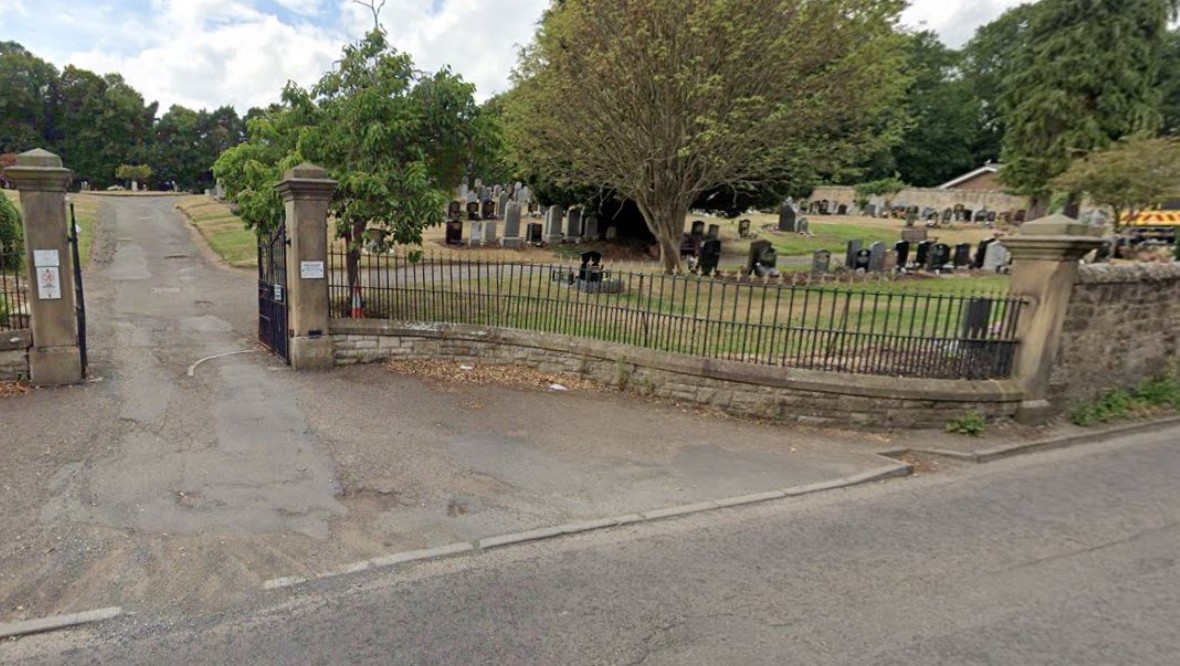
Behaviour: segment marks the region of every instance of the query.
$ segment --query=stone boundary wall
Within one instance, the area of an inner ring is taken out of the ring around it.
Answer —
[[[950,420],[974,410],[988,417],[1013,416],[1023,396],[1017,381],[968,381],[909,379],[796,370],[650,351],[611,343],[521,331],[444,325],[420,325],[389,321],[335,319],[331,323],[337,365],[375,362],[391,359],[441,359],[463,362],[524,365],[546,372],[574,375],[633,393],[714,408],[738,416],[863,429],[941,428]]]
[[[891,202],[896,206],[916,206],[922,209],[929,207],[941,211],[959,204],[974,211],[984,208],[999,213],[1027,209],[1028,205],[1027,197],[1010,195],[1003,192],[959,190],[943,190],[931,188],[910,188],[899,193]],[[824,186],[816,189],[808,201],[826,200],[852,207],[855,201],[855,193],[853,187],[843,186]],[[884,200],[880,197],[874,197],[873,202],[882,206]]]
[[[32,343],[30,330],[18,330],[16,331],[0,331],[0,381],[8,381],[29,379],[28,351]]]
[[[1056,405],[1067,408],[1089,401],[1106,390],[1117,387],[1129,387],[1165,371],[1180,357],[1180,264],[1135,263],[1081,265],[1067,309],[1061,345],[1050,379],[1050,400]]]

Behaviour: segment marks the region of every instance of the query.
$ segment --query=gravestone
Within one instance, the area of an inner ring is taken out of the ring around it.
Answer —
[[[602,281],[602,254],[596,251],[589,251],[581,254],[581,263],[578,275],[578,279],[584,282],[598,283]]]
[[[797,214],[792,204],[784,202],[780,208],[778,223],[778,231],[792,233],[797,230],[796,226]]]
[[[918,211],[917,207],[910,207],[906,209],[906,224],[912,227],[917,220],[918,216]]]
[[[496,212],[496,203],[489,199],[488,199],[483,202],[481,210],[482,218],[484,220],[490,220],[495,218]]]
[[[463,201],[467,201],[467,197],[469,193],[469,188],[465,182],[460,184],[458,191],[458,198]]]
[[[926,240],[917,243],[914,262],[919,269],[923,269],[927,266],[931,253],[932,241]]]
[[[526,227],[526,242],[532,245],[538,246],[542,244],[544,239],[543,226],[541,223],[529,223]]]
[[[497,222],[493,220],[491,221],[485,221],[483,225],[481,241],[483,246],[491,246],[497,243]]]
[[[855,258],[857,254],[862,248],[862,240],[852,240],[847,242],[846,247],[845,266],[850,269],[854,268]]]
[[[507,191],[500,191],[496,213],[496,217],[499,219],[503,219],[506,213],[507,205],[512,199]]]
[[[522,186],[516,193],[516,201],[521,204],[523,209],[527,209],[532,200],[531,191],[527,186]]]
[[[452,220],[459,219],[462,215],[462,210],[463,204],[459,201],[452,201],[448,204],[447,215],[447,219]]]
[[[554,205],[547,208],[544,242],[546,244],[559,244],[562,240],[562,232],[563,212],[559,206]]]
[[[591,214],[584,217],[583,222],[583,235],[586,240],[591,241],[597,241],[599,237],[598,224],[598,218],[596,214]]]
[[[500,244],[504,247],[513,249],[521,247],[520,231],[521,217],[521,205],[517,202],[510,202],[506,208],[505,214],[504,237]]]
[[[867,272],[870,270],[871,262],[871,251],[868,249],[862,249],[857,251],[853,259],[852,269]]]
[[[751,244],[746,270],[747,274],[761,277],[778,275],[777,267],[777,253],[771,243],[765,240],[759,240]]]
[[[612,225],[607,227],[604,237],[605,241],[615,241],[618,237],[618,231],[617,227]]]
[[[501,184],[497,184],[493,186],[491,194],[493,200],[498,200],[503,191]]]
[[[950,246],[945,243],[937,243],[932,246],[929,253],[929,260],[927,264],[927,270],[932,271],[941,271],[952,259]]]
[[[903,268],[908,265],[911,244],[907,241],[900,241],[894,244],[894,252],[897,259],[897,266]]]
[[[977,270],[982,269],[984,264],[988,246],[996,242],[996,238],[990,238],[980,242],[978,246],[972,262],[972,267]]]
[[[540,208],[539,202],[534,199],[529,198],[528,207],[528,214],[533,215],[539,214]]]
[[[848,211],[848,206],[845,204],[839,204],[837,208],[837,215],[847,215]]]
[[[467,203],[467,209],[468,219],[471,221],[475,221],[480,219],[480,206],[479,202],[474,201]]]
[[[468,203],[478,203],[477,198],[478,200],[478,196],[475,191],[469,190],[465,196],[465,201]]]
[[[445,232],[445,245],[462,245],[462,237],[463,225],[462,221],[458,219],[446,221]]]
[[[878,215],[878,205],[870,203],[865,206],[864,213],[865,217],[876,218]]]
[[[814,276],[820,276],[828,274],[831,269],[831,252],[827,250],[818,250],[813,253],[811,268],[811,274]]]
[[[970,209],[964,209],[962,212],[963,220],[969,222],[973,220],[974,212]]]
[[[971,246],[967,243],[955,245],[952,262],[956,269],[965,268],[971,264]]]
[[[702,243],[699,257],[698,268],[699,273],[707,276],[712,274],[717,270],[721,257],[722,245],[720,240],[716,238],[709,238]]]
[[[750,236],[750,232],[751,222],[749,219],[741,219],[738,224],[738,232],[740,238],[744,239]]]
[[[985,222],[994,223],[997,221],[997,213],[994,211],[988,211]]]
[[[954,215],[954,211],[950,208],[947,208],[942,211],[941,219],[942,223],[950,223]]]
[[[808,218],[800,218],[797,223],[797,229],[798,233],[803,234],[809,234],[810,223]]]
[[[1109,261],[1112,257],[1114,253],[1114,243],[1108,240],[1103,242],[1096,251],[1094,261],[1096,263],[1104,263]]]
[[[976,223],[985,221],[988,213],[987,208],[983,208],[975,211],[974,216],[972,221]]]
[[[582,227],[582,209],[579,207],[574,207],[569,210],[566,221],[565,241],[575,243],[580,241],[583,232]]]
[[[470,228],[470,233],[468,241],[469,246],[476,247],[482,245],[484,233],[483,230],[484,221],[472,221]]]
[[[901,239],[913,243],[918,243],[928,239],[929,232],[926,227],[908,227],[901,230]]]
[[[713,239],[720,239],[720,225],[716,224],[710,224],[706,233],[706,238]]]
[[[1008,250],[998,241],[989,245],[986,252],[984,261],[983,270],[991,272],[1004,272],[1007,268],[1010,258]]]
[[[705,237],[706,223],[701,220],[696,220],[692,222],[690,235],[695,238],[699,239]]]
[[[878,241],[871,244],[869,250],[869,261],[868,272],[878,273],[884,270],[886,251],[885,243]]]
[[[1020,224],[1026,221],[1027,211],[1022,209],[1015,212],[1013,219],[1015,223]]]

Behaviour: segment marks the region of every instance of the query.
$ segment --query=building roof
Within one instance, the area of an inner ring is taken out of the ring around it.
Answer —
[[[998,172],[1002,166],[999,164],[989,163],[971,172],[958,177],[939,186],[936,188],[944,190],[950,189],[984,175]]]

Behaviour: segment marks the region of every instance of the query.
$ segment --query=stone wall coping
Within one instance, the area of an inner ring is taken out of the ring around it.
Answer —
[[[1084,264],[1080,267],[1076,280],[1077,284],[1111,284],[1145,282],[1163,282],[1180,280],[1180,263],[1167,263],[1137,262],[1124,264]]]
[[[415,324],[386,320],[332,319],[329,325],[332,335],[364,335],[480,341],[535,348],[630,364],[681,374],[761,386],[853,396],[945,402],[1020,402],[1024,394],[1019,382],[1012,380],[957,380],[905,378],[782,368],[654,351],[594,340],[516,330],[443,324]]]
[[[0,331],[0,351],[24,350],[32,347],[32,338],[31,331],[26,329],[11,331]]]

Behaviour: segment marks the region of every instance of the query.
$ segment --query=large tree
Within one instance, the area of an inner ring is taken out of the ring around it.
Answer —
[[[1109,208],[1113,215],[1113,231],[1120,232],[1130,218],[1140,211],[1157,205],[1180,194],[1180,140],[1167,138],[1132,137],[1075,161],[1066,172],[1054,179],[1052,186],[1061,191],[1084,193],[1096,204]]]
[[[32,54],[19,44],[12,42],[0,42],[0,153],[18,153],[48,145],[53,133],[58,77],[56,68]]]
[[[1024,46],[1015,54],[998,100],[1005,129],[1001,180],[1014,191],[1034,197],[1034,214],[1045,211],[1051,179],[1064,172],[1072,161],[1121,137],[1142,131],[1154,132],[1160,125],[1159,98],[1156,86],[1163,53],[1168,19],[1173,13],[1175,0],[1125,0],[1115,3],[1104,0],[1042,0],[1031,17]]]
[[[544,170],[562,184],[598,186],[634,201],[659,242],[665,271],[678,271],[680,238],[689,207],[701,194],[722,187],[749,188],[806,171],[832,172],[874,153],[891,135],[874,131],[881,114],[896,103],[904,86],[902,39],[896,28],[902,0],[632,0],[567,0],[555,2],[543,18],[533,45],[523,53],[507,115],[510,142],[520,154],[517,163]]]

